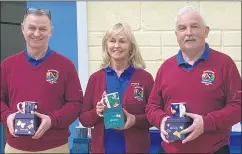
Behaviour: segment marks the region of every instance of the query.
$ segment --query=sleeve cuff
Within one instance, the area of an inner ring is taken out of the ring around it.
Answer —
[[[160,119],[160,121],[159,126],[160,126],[162,121],[165,117],[169,117],[169,115],[165,114],[167,115],[163,115]]]
[[[7,125],[7,118],[10,114],[15,113],[11,111],[7,111],[3,113],[2,114],[2,123],[6,125]]]
[[[209,117],[210,116],[203,116],[204,130],[204,132],[212,131],[215,130],[213,126],[213,122],[212,121]]]
[[[95,116],[92,118],[98,119],[102,118],[97,114],[96,109],[94,109],[90,112],[94,112],[90,114]]]
[[[47,115],[50,117],[51,121],[51,128],[55,128],[57,125],[57,121],[54,115],[52,114]]]
[[[169,115],[162,113],[160,113],[156,115],[155,118],[153,125],[157,128],[160,129],[161,122],[164,117],[165,117]]]
[[[102,117],[98,117],[100,116],[96,113],[96,109],[92,109],[92,110],[84,112],[81,112],[80,117],[79,115],[79,119],[81,123],[84,127],[93,127],[101,118],[102,120]]]
[[[133,127],[139,126],[140,116],[136,115],[134,115],[135,117],[135,122],[133,126],[135,126]]]

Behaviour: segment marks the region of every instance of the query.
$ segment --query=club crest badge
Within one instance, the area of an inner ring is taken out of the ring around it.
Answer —
[[[138,101],[142,101],[143,99],[143,94],[144,96],[143,92],[144,94],[143,89],[144,88],[137,86],[135,87],[134,88],[134,98],[138,100]]]
[[[205,71],[203,71],[202,76],[202,83],[206,84],[204,85],[209,85],[213,83],[215,79],[215,73],[213,71],[207,70]]]
[[[48,70],[46,73],[46,81],[52,84],[57,83],[58,78],[59,76],[59,72],[56,70]]]

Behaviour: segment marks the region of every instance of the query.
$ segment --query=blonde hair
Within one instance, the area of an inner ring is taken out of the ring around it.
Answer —
[[[106,68],[109,64],[110,66],[110,55],[108,54],[107,47],[107,41],[110,35],[110,34],[115,35],[116,35],[123,30],[124,30],[125,33],[129,42],[130,42],[131,49],[130,51],[129,64],[135,67],[136,68],[140,68],[144,69],[146,68],[145,63],[142,57],[138,46],[136,42],[136,40],[134,36],[130,27],[126,24],[120,23],[116,23],[118,24],[113,25],[106,33],[103,38],[102,44],[103,56],[103,61],[101,65],[101,68]]]

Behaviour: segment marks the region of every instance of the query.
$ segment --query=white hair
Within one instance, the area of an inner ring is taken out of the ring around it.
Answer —
[[[184,7],[179,10],[177,15],[175,19],[175,27],[176,27],[178,19],[179,16],[185,13],[192,12],[194,12],[198,14],[201,19],[202,24],[204,24],[204,26],[207,26],[206,20],[205,19],[203,13],[196,8],[192,6],[186,6]]]

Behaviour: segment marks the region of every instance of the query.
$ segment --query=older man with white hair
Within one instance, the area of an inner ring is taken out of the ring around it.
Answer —
[[[176,20],[175,32],[180,49],[176,55],[166,60],[158,70],[155,82],[146,107],[147,116],[150,123],[160,129],[163,140],[161,153],[211,153],[215,154],[226,153],[230,153],[229,146],[229,142],[230,130],[233,125],[241,121],[241,77],[234,62],[229,56],[210,48],[208,44],[205,40],[209,33],[209,29],[202,14],[194,7],[188,6],[179,10]],[[177,102],[186,102],[187,111],[186,115],[193,119],[192,125],[180,132],[188,136],[181,141],[169,141],[165,138],[168,134],[164,127],[167,119],[172,114],[170,108],[171,104]]]

